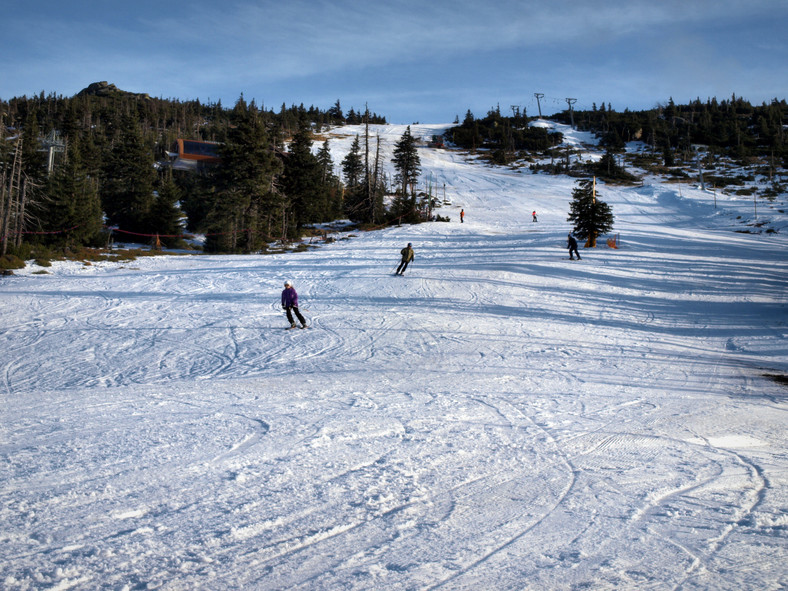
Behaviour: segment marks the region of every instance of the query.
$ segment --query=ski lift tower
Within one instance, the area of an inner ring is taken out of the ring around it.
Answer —
[[[573,110],[572,105],[578,100],[575,98],[567,98],[565,99],[568,104],[570,115],[571,126],[573,130],[575,128],[573,116]]]
[[[60,132],[53,130],[42,140],[43,149],[48,152],[48,158],[47,171],[50,175],[54,167],[55,155],[65,153],[66,143],[60,136]]]
[[[703,175],[703,169],[701,156],[702,152],[705,146],[694,144],[692,146],[693,151],[695,152],[698,171],[698,176],[700,184],[701,190],[705,191],[706,189],[704,180]]]

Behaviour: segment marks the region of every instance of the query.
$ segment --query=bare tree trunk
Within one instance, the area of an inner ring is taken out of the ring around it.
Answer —
[[[3,232],[1,223],[5,216],[4,216],[8,191],[7,180],[8,182],[7,173],[7,165],[3,163],[2,177],[0,180],[0,241],[5,241],[5,233]],[[0,142],[4,143],[6,135],[6,129],[2,117],[0,117]]]
[[[287,237],[287,213],[285,204],[283,202],[282,207],[282,226],[281,241],[283,245],[286,243]]]
[[[366,197],[369,208],[370,215],[370,219],[373,223],[375,222],[374,215],[374,203],[371,194],[371,183],[369,161],[369,112],[368,107],[365,110],[365,164],[366,186]]]
[[[0,227],[0,234],[2,234],[2,247],[0,253],[0,255],[5,255],[7,252],[8,238],[9,230],[10,214],[12,207],[12,193],[10,190],[8,193],[8,201],[4,217],[2,221],[2,227]]]
[[[19,201],[19,209],[16,226],[16,235],[14,244],[17,249],[21,246],[22,238],[25,228],[25,214],[26,196],[27,182],[23,178]]]
[[[378,133],[377,137],[377,141],[375,161],[374,168],[374,177],[373,194],[377,195],[379,188],[378,184],[379,182],[379,175],[380,153],[380,136]]]
[[[8,193],[8,175],[5,165],[2,172],[2,179],[0,179],[0,241],[4,240],[5,235],[3,231],[2,222],[5,218],[5,210]]]
[[[7,253],[8,239],[12,215],[17,207],[15,203],[18,198],[22,164],[22,138],[17,140],[10,178],[8,182],[8,187],[6,205],[4,216],[2,220],[2,228],[0,228],[0,234],[2,234],[2,251],[0,255],[4,255]]]

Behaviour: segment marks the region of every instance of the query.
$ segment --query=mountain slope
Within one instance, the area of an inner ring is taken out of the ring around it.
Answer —
[[[2,467],[0,521],[5,556],[0,574],[4,588],[323,589],[609,589],[636,588],[765,589],[786,585],[786,387],[764,375],[788,372],[785,236],[735,233],[751,203],[708,193],[649,179],[639,188],[598,187],[614,211],[621,248],[582,250],[583,261],[569,261],[564,247],[572,180],[486,166],[455,150],[421,150],[423,174],[452,202],[439,211],[453,220],[357,234],[308,252],[270,256],[147,257],[129,265],[54,263],[50,275],[19,275],[0,282],[0,362]],[[312,330],[288,332],[278,299],[284,279],[293,280]],[[417,256],[403,278],[391,275],[405,243],[412,242]],[[345,129],[330,143],[337,163],[351,144],[354,129]],[[389,151],[405,127],[376,127]],[[434,134],[441,126],[412,126],[417,137]]]

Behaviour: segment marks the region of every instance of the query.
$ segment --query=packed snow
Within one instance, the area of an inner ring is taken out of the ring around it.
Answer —
[[[420,147],[423,183],[448,202],[436,212],[452,221],[334,234],[336,240],[302,252],[247,256],[159,256],[122,263],[56,262],[43,275],[35,264],[0,281],[0,586],[4,589],[211,589],[408,589],[485,590],[606,589],[759,590],[788,588],[788,325],[788,227],[784,195],[772,203],[719,193],[646,176],[641,187],[598,185],[599,197],[613,208],[619,248],[580,249],[582,261],[570,261],[565,247],[573,178],[530,173],[527,167],[491,167],[469,153]],[[292,280],[311,329],[289,331],[278,299],[285,280]],[[405,126],[372,126],[387,163]],[[334,130],[330,144],[337,166],[361,127]],[[416,258],[402,277],[393,275],[401,249],[412,241]],[[594,138],[559,126],[574,146],[591,146]],[[414,136],[429,137],[447,126],[413,125]]]

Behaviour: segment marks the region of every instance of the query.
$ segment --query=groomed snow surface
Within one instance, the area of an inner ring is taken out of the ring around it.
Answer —
[[[600,198],[612,206],[621,248],[581,249],[582,261],[569,261],[565,245],[573,179],[485,165],[458,151],[420,149],[423,173],[451,203],[437,211],[452,220],[350,235],[306,252],[264,256],[166,256],[121,263],[56,263],[42,276],[34,266],[0,281],[0,585],[1,589],[505,590],[600,589],[764,590],[788,588],[788,388],[771,377],[788,374],[788,232],[784,201],[759,201],[756,221],[752,198],[716,194],[647,177],[642,187],[598,186]],[[293,280],[311,329],[289,331],[278,299],[285,279]],[[388,161],[404,126],[373,127]],[[330,142],[338,165],[360,128],[343,128]],[[417,256],[403,277],[393,276],[401,248],[412,241]],[[440,132],[440,126],[412,126],[419,138]],[[743,233],[758,220],[777,233]],[[569,141],[589,140],[562,127]]]

